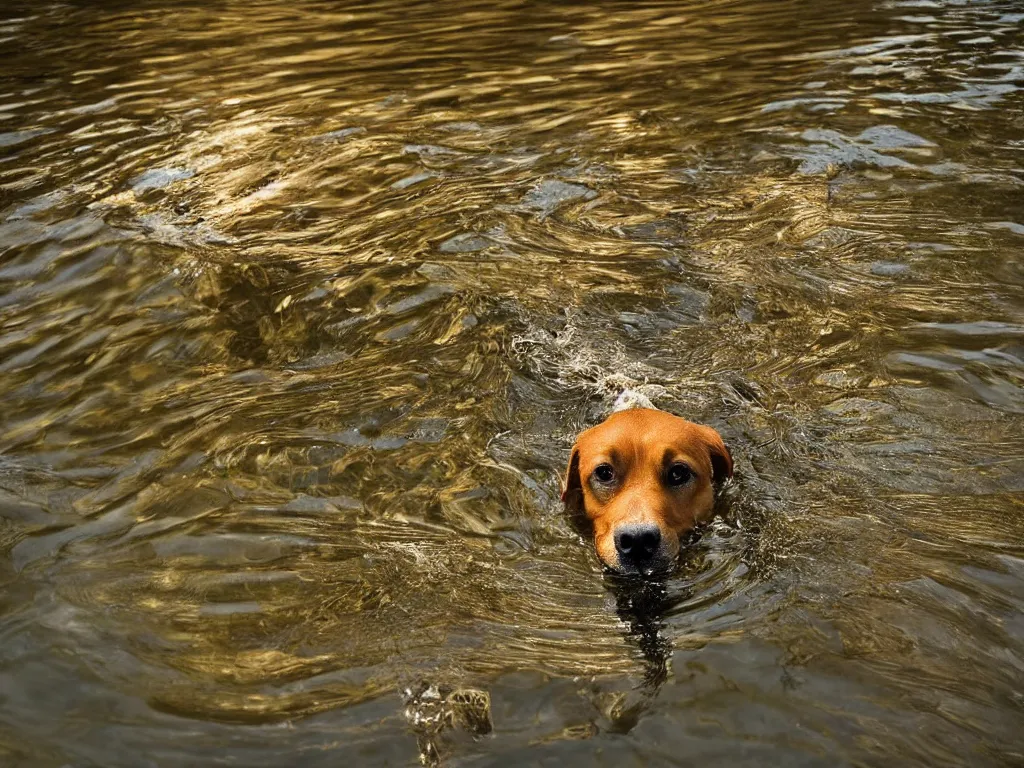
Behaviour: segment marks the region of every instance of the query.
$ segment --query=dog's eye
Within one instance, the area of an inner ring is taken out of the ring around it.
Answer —
[[[693,477],[693,473],[690,467],[685,464],[675,464],[670,466],[666,474],[666,478],[668,485],[678,487],[686,484]]]
[[[600,464],[593,472],[593,476],[598,482],[605,483],[611,483],[615,477],[614,468],[609,464]]]

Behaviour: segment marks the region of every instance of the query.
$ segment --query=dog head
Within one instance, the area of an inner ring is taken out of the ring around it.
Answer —
[[[581,512],[592,522],[597,552],[604,564],[622,573],[649,573],[667,568],[678,555],[681,537],[711,517],[715,500],[715,487],[733,475],[732,458],[717,431],[658,410],[638,408],[614,413],[602,423],[580,434],[571,452],[562,497],[569,510]]]

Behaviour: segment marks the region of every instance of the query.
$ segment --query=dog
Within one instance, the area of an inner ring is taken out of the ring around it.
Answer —
[[[681,538],[712,517],[717,488],[733,476],[732,456],[717,431],[654,408],[646,397],[623,394],[611,415],[600,424],[581,433],[571,451],[561,498],[569,511],[591,522],[598,556],[606,566],[617,573],[650,575],[668,570],[678,557]]]

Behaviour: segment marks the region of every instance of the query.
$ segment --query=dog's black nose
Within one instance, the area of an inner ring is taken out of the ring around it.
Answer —
[[[625,564],[642,565],[651,561],[658,553],[661,542],[661,531],[655,524],[633,524],[619,527],[615,533],[615,543],[620,562]]]

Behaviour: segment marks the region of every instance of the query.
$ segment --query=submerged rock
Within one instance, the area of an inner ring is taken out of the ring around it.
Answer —
[[[539,214],[540,218],[545,218],[564,204],[578,200],[590,200],[596,197],[597,193],[585,186],[566,182],[555,179],[546,179],[538,184],[526,194],[518,206],[520,210],[535,212]]]
[[[134,178],[130,183],[131,190],[138,194],[153,190],[165,188],[178,181],[190,178],[195,175],[195,171],[187,168],[172,168],[156,168],[145,171]]]

